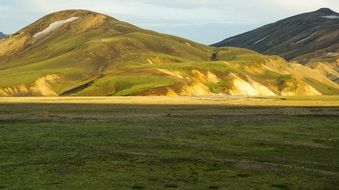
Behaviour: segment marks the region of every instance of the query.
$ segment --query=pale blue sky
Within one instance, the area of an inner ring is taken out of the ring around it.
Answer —
[[[0,31],[7,33],[13,33],[43,16],[49,13],[65,9],[86,9],[104,13],[120,20],[126,21],[141,27],[154,30],[160,32],[178,35],[189,39],[208,44],[216,42],[230,36],[235,35],[268,23],[274,22],[280,19],[300,13],[313,11],[323,7],[328,7],[338,12],[339,8],[339,0],[0,0]]]

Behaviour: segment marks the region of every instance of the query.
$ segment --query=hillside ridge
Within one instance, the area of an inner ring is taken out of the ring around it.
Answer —
[[[339,88],[337,84],[315,70],[297,63],[291,63],[278,56],[268,56],[247,49],[226,47],[227,48],[217,48],[208,46],[179,37],[146,30],[103,14],[85,10],[66,10],[50,14],[25,27],[7,38],[0,41],[0,96],[144,96],[216,96],[227,95],[274,96],[282,95],[291,96],[307,95],[306,96],[339,94]]]
[[[217,47],[232,46],[252,49],[261,53],[268,54],[278,55],[290,60],[297,60],[304,63],[314,59],[321,59],[325,60],[329,59],[334,60],[339,57],[339,14],[328,8],[322,8],[316,11],[301,14],[284,19],[271,24],[266,25],[259,28],[233,37],[228,38],[220,42],[213,45]]]

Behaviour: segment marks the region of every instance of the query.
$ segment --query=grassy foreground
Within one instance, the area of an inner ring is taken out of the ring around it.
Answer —
[[[131,103],[119,104],[111,100],[111,104],[90,101],[86,104],[79,102],[70,103],[64,100],[53,104],[45,99],[45,103],[26,99],[9,102],[2,99],[0,105],[0,189],[157,189],[336,189],[339,185],[339,119],[339,106],[305,106],[312,102],[321,101],[303,98],[304,106],[269,106],[253,106],[246,104],[242,106],[226,105],[222,100],[220,105],[210,103],[200,104],[191,103],[176,105],[174,100],[170,105],[140,104]],[[266,100],[274,102],[296,101],[297,100],[278,100]],[[337,101],[331,99],[323,100],[332,103]],[[182,102],[189,102],[183,98]],[[216,98],[211,102],[218,102]]]

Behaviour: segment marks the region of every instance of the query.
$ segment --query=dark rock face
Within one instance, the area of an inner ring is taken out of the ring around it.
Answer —
[[[240,35],[226,39],[213,45],[217,47],[232,46],[251,49],[266,54],[279,55],[289,60],[294,59],[303,62],[315,58],[323,57],[327,55],[339,52],[339,14],[327,8],[323,8],[314,12],[306,13],[295,16],[270,24]]]

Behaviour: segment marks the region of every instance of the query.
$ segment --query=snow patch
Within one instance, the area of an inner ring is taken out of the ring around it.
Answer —
[[[52,23],[45,29],[44,30],[37,33],[33,36],[34,38],[39,39],[43,38],[52,32],[55,31],[61,27],[65,24],[72,22],[79,19],[79,17],[71,17],[69,18],[64,20],[60,20]]]
[[[327,53],[326,55],[330,57],[334,57],[339,56],[339,53],[331,52]]]
[[[191,47],[193,46],[189,43],[187,42],[186,42],[185,43],[185,44]]]
[[[300,40],[294,43],[297,44],[301,43],[310,39],[319,32],[314,32],[314,33],[307,37]]]
[[[339,17],[339,16],[333,15],[330,15],[326,16],[322,16],[323,18],[332,19],[338,19]]]
[[[269,35],[267,36],[266,36],[253,43],[254,44],[252,45],[257,44],[263,41],[269,37],[271,36]]]

